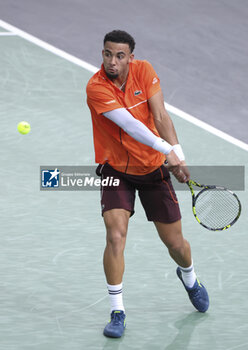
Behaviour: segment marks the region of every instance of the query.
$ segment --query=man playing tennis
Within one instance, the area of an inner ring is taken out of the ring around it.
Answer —
[[[208,309],[209,303],[208,295],[205,288],[196,277],[191,256],[190,244],[183,237],[181,227],[181,217],[178,202],[170,180],[169,170],[176,177],[178,181],[183,183],[189,181],[190,175],[186,166],[183,151],[179,144],[173,124],[164,106],[164,101],[159,79],[152,66],[147,61],[135,60],[133,53],[135,42],[131,35],[123,31],[115,30],[105,35],[103,53],[103,63],[101,69],[89,81],[87,87],[87,101],[92,117],[95,154],[96,163],[100,163],[96,173],[103,178],[110,177],[120,180],[119,187],[102,186],[101,193],[102,213],[106,229],[106,245],[103,261],[111,307],[111,319],[104,329],[104,335],[110,337],[121,337],[126,326],[125,317],[125,310],[122,297],[122,285],[124,269],[124,251],[129,220],[134,213],[135,194],[137,190],[148,220],[153,221],[161,239],[168,249],[170,255],[177,265],[177,274],[189,295],[191,301],[197,310],[204,312]],[[164,165],[166,159],[167,165]]]

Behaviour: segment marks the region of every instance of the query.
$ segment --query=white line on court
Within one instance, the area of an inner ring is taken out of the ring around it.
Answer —
[[[71,62],[93,73],[97,72],[100,69],[92,65],[51,45],[25,32],[1,20],[0,21],[0,27],[1,27],[13,33],[13,35],[18,35],[23,38],[41,47],[46,50]],[[248,151],[248,144],[240,140],[239,140],[224,132],[223,132],[216,128],[177,108],[169,104],[165,103],[166,109],[170,112],[183,119],[223,139],[228,142],[233,144],[244,150]]]
[[[0,36],[15,36],[18,34],[11,32],[0,32]]]
[[[248,144],[245,143],[218,129],[200,120],[185,112],[165,102],[166,109],[170,112],[195,125],[215,135],[216,136],[221,138],[235,145],[244,150],[248,151]]]
[[[9,24],[1,20],[0,21],[0,27],[4,27],[3,28],[12,32],[16,35],[18,35],[23,38],[30,42],[31,42],[54,54],[63,58],[94,73],[98,71],[99,69],[88,63],[69,54],[64,51],[57,48],[33,36]]]

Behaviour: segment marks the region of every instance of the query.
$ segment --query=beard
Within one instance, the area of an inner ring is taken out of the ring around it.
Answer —
[[[108,73],[105,69],[105,72],[108,78],[111,80],[117,79],[119,75],[118,73],[116,74],[112,74]]]

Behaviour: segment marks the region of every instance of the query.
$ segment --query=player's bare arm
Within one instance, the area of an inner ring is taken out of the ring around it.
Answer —
[[[170,144],[174,146],[179,144],[176,132],[172,121],[168,113],[165,108],[164,103],[164,99],[162,91],[159,91],[148,100],[149,106],[152,112],[154,119],[155,125],[162,139],[166,140]],[[174,151],[172,150],[167,156],[168,167],[175,177],[181,182],[185,182],[190,179],[190,175],[188,169],[184,160],[180,160]]]

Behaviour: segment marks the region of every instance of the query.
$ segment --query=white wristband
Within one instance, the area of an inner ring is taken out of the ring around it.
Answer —
[[[173,148],[173,146],[169,144],[169,143],[164,140],[160,138],[157,138],[152,148],[153,148],[158,151],[162,153],[167,155],[167,153],[168,155]]]
[[[176,154],[180,161],[186,160],[185,159],[185,158],[182,148],[180,144],[175,144],[177,145],[173,145],[173,150]]]

